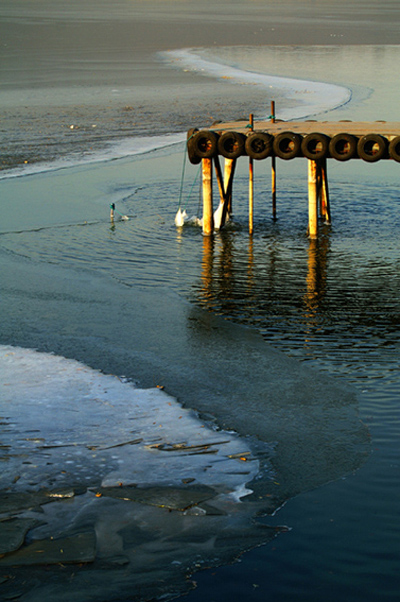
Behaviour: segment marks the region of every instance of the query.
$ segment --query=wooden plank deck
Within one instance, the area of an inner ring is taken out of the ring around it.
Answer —
[[[258,132],[265,132],[276,135],[282,132],[290,131],[304,136],[311,133],[322,133],[332,137],[341,133],[346,133],[358,136],[363,136],[369,134],[380,134],[390,140],[400,135],[400,122],[388,122],[384,121],[362,122],[349,121],[345,120],[336,122],[307,120],[305,121],[254,121],[253,131]],[[249,134],[250,130],[248,121],[233,121],[214,124],[207,129],[217,132],[233,131],[244,134]]]

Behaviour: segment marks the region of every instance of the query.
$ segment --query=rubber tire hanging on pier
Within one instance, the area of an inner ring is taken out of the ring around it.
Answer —
[[[245,147],[246,152],[249,157],[256,160],[261,160],[272,155],[273,151],[273,141],[274,139],[272,135],[265,133],[262,132],[258,133],[252,133],[246,138]]]
[[[205,158],[212,158],[217,155],[218,147],[218,138],[217,134],[211,131],[203,130],[198,132],[193,136],[192,141],[192,147],[194,152],[196,156],[202,159]]]
[[[387,139],[380,135],[376,134],[367,134],[359,139],[357,146],[357,152],[359,157],[365,161],[370,162],[375,162],[387,156],[388,143]]]
[[[331,157],[339,161],[346,161],[352,159],[356,155],[357,145],[357,139],[353,135],[346,133],[341,133],[336,135],[330,140],[329,147],[329,152]]]
[[[299,156],[300,152],[302,139],[300,135],[292,132],[282,132],[274,138],[273,146],[274,154],[278,157],[285,160],[289,160]]]
[[[307,158],[313,160],[319,160],[327,157],[329,150],[329,145],[330,139],[327,135],[320,133],[310,133],[304,137],[301,143],[301,150],[303,155]]]
[[[389,154],[391,158],[397,162],[400,162],[400,136],[397,136],[391,140],[389,144]]]
[[[194,164],[195,165],[200,163],[201,162],[201,158],[197,156],[193,145],[193,136],[199,131],[198,128],[192,128],[188,130],[187,135],[187,148],[188,156],[190,163]]]
[[[219,137],[218,142],[218,152],[224,157],[230,159],[236,159],[244,154],[245,142],[245,138],[242,134],[235,132],[225,132]]]

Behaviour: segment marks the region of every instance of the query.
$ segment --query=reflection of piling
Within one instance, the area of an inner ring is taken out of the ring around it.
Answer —
[[[329,247],[329,237],[323,236],[318,238],[310,239],[309,243],[308,254],[306,286],[306,292],[303,298],[304,304],[304,322],[307,326],[306,331],[306,342],[312,335],[312,333],[318,325],[317,316],[319,305],[326,292],[327,270],[327,262]]]
[[[202,269],[201,273],[202,289],[202,293],[205,304],[209,299],[212,288],[213,278],[214,247],[214,238],[209,236],[203,236],[203,250]]]
[[[202,161],[203,185],[203,235],[212,235],[214,227],[213,214],[213,203],[212,180],[212,160],[205,157]]]
[[[307,294],[306,298],[307,304],[308,309],[311,305],[310,301],[318,292],[318,242],[315,238],[309,241],[308,260],[307,265],[308,269],[306,281],[307,287]]]

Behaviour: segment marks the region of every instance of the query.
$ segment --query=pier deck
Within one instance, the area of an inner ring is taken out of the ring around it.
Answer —
[[[253,233],[253,210],[254,178],[253,161],[271,158],[272,214],[276,218],[276,158],[288,160],[300,157],[308,159],[308,177],[309,207],[308,235],[312,238],[316,238],[318,233],[318,216],[322,217],[329,224],[331,219],[327,172],[327,159],[332,159],[342,162],[352,159],[357,159],[372,163],[382,160],[391,160],[400,163],[400,122],[387,122],[382,120],[371,122],[359,122],[344,120],[335,122],[310,120],[302,121],[281,121],[275,119],[275,105],[271,102],[271,118],[267,121],[254,121],[252,113],[247,120],[215,123],[206,130],[192,129],[188,131],[187,146],[189,160],[194,164],[202,162],[203,174],[203,234],[211,234],[216,229],[223,228],[232,206],[232,190],[236,159],[247,156],[249,163],[249,234]],[[212,173],[213,163],[215,170],[221,201],[217,221],[213,211]],[[219,156],[225,157],[224,174],[220,166]]]
[[[364,122],[359,122],[344,120],[335,122],[310,120],[302,121],[283,121],[275,120],[275,122],[270,120],[266,121],[254,121],[252,130],[255,132],[267,132],[273,135],[276,135],[282,132],[290,131],[304,136],[316,132],[322,133],[330,137],[345,132],[358,137],[364,136],[372,133],[387,137],[389,140],[400,135],[400,122],[388,122],[384,121]],[[249,133],[249,120],[242,121],[233,121],[214,124],[208,129],[217,132],[234,131],[246,135]]]

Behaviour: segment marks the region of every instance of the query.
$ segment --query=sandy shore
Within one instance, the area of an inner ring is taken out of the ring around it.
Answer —
[[[158,1],[120,0],[113,2],[86,0],[64,4],[58,0],[3,0],[0,9],[0,35],[2,40],[0,62],[1,86],[0,90],[2,167],[7,168],[21,163],[53,159],[73,153],[90,152],[110,141],[129,136],[184,131],[194,124],[205,126],[218,119],[231,120],[259,111],[270,103],[263,92],[235,86],[190,72],[183,72],[163,63],[156,54],[160,51],[177,48],[243,45],[360,44],[385,44],[398,42],[398,23],[396,9],[391,2],[363,2],[359,0],[344,2],[325,2],[317,8],[314,3],[285,2],[222,2],[171,0]]]

